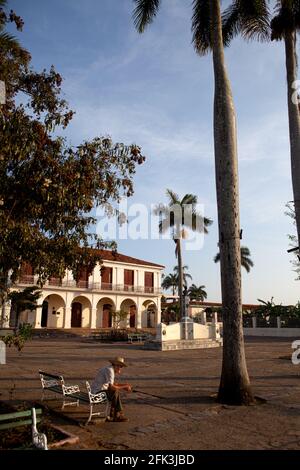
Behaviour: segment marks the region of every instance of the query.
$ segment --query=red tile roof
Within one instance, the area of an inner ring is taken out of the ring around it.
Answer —
[[[135,258],[116,252],[115,252],[108,250],[97,250],[97,253],[99,253],[102,259],[108,261],[116,261],[126,263],[141,265],[150,266],[158,268],[165,268],[163,267],[165,266],[154,263]]]

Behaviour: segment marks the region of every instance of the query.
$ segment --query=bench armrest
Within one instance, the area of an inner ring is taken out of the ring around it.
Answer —
[[[68,395],[70,394],[79,393],[80,391],[80,389],[78,385],[74,385],[68,386],[64,385],[62,386],[64,394]]]

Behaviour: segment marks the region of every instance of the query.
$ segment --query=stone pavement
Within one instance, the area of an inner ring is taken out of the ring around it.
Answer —
[[[118,355],[125,357],[130,366],[124,369],[118,381],[130,382],[136,392],[122,396],[129,423],[107,423],[95,418],[91,424],[83,426],[88,414],[87,406],[61,408],[62,399],[46,400],[47,406],[58,413],[52,421],[63,425],[66,430],[80,437],[80,443],[65,449],[142,449],[146,450],[259,449],[300,449],[300,366],[293,365],[290,359],[292,351],[290,339],[266,338],[246,338],[246,351],[248,370],[255,395],[268,401],[263,404],[247,407],[224,406],[216,403],[215,398],[218,389],[221,365],[222,348],[162,352],[142,350],[141,345],[121,343],[105,343],[80,337],[72,338],[36,338],[27,343],[21,354],[14,349],[8,349],[7,364],[0,366],[0,400],[17,400],[40,401],[41,389],[38,370],[63,374],[68,383],[81,384],[84,390],[86,380],[92,380],[99,368],[108,363],[108,359]]]

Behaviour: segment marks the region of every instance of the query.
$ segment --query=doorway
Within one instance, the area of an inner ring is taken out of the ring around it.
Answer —
[[[71,328],[81,327],[82,325],[82,304],[78,302],[74,302],[73,304],[72,302],[72,309],[71,324]]]

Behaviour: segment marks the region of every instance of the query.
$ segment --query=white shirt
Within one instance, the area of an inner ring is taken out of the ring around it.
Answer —
[[[96,394],[102,390],[106,390],[108,389],[110,384],[114,384],[115,377],[115,373],[112,364],[111,366],[107,366],[100,369],[97,374],[91,386],[91,390],[92,394]]]

